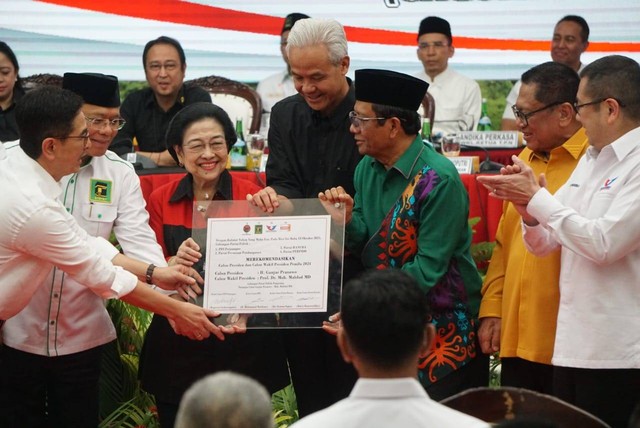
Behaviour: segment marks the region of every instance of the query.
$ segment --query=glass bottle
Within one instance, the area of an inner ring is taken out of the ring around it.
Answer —
[[[491,131],[492,129],[492,124],[487,112],[487,102],[486,98],[482,98],[482,105],[481,116],[479,120],[477,130],[480,131]]]
[[[232,147],[229,155],[230,161],[230,168],[233,170],[247,170],[247,156],[248,152],[246,143],[243,136],[243,126],[242,119],[238,118],[236,121],[236,129],[237,139],[236,143]]]
[[[421,137],[423,141],[430,141],[431,139],[431,128],[430,119],[426,116],[423,120],[421,133]]]

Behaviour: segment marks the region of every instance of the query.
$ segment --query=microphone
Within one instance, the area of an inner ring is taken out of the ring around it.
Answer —
[[[460,148],[465,148],[473,150],[482,150],[485,154],[485,160],[482,161],[479,166],[479,172],[484,173],[499,173],[501,168],[505,167],[503,164],[496,162],[490,160],[490,155],[488,149],[482,146],[477,146],[464,144],[460,144]]]

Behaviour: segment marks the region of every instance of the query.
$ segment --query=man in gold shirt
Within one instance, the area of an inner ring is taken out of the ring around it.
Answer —
[[[502,385],[520,387],[551,394],[552,382],[551,358],[553,353],[559,297],[560,250],[543,257],[537,257],[527,251],[522,238],[521,218],[512,204],[506,201],[496,236],[496,245],[482,289],[479,337],[482,351],[486,353],[500,352]],[[588,146],[587,138],[573,108],[579,83],[579,76],[570,67],[554,62],[548,62],[530,69],[522,75],[522,86],[513,109],[518,127],[528,145],[518,157],[532,167],[536,175],[545,174],[549,191],[553,193],[567,180]]]

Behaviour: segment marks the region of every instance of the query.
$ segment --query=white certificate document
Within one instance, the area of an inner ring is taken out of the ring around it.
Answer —
[[[306,216],[229,218],[209,218],[207,225],[204,307],[213,309],[221,313],[282,313],[327,312],[330,236],[331,219],[329,215]]]

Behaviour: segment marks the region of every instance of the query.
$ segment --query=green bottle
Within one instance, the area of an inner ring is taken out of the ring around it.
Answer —
[[[482,105],[481,116],[479,120],[477,130],[480,131],[491,131],[492,129],[492,124],[487,112],[487,102],[486,98],[482,98]]]
[[[230,161],[230,166],[232,170],[247,170],[247,157],[248,151],[246,143],[243,136],[243,125],[242,118],[238,118],[236,121],[236,129],[237,139],[236,143],[232,147],[229,155]]]
[[[430,141],[431,139],[431,128],[430,119],[426,117],[423,120],[421,133],[421,137],[423,141]]]

